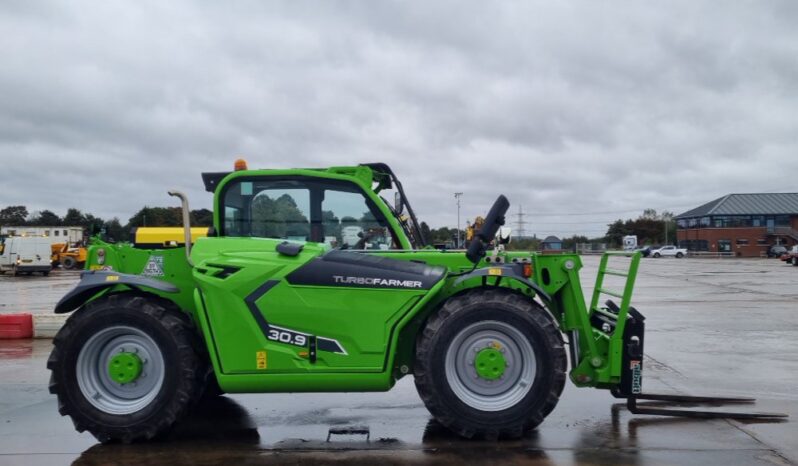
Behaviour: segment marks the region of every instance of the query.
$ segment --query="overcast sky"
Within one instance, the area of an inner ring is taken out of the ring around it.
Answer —
[[[194,208],[211,206],[211,195],[203,191],[200,172],[230,170],[236,157],[244,155],[252,168],[318,167],[384,161],[400,176],[420,218],[434,227],[456,223],[455,191],[463,191],[462,219],[484,214],[499,192],[509,196],[513,212],[524,206],[528,233],[601,236],[612,219],[635,217],[646,208],[681,212],[731,192],[798,192],[798,1],[676,2],[487,2],[483,1],[375,2],[35,1],[5,1],[0,13],[0,205],[25,204],[31,210],[50,209],[61,215],[71,206],[105,217],[118,216],[124,224],[141,206],[178,205],[165,192],[172,187],[188,192]]]

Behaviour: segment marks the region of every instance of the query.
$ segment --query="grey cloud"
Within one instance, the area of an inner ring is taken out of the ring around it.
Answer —
[[[195,206],[210,207],[210,196],[202,190],[199,172],[228,170],[237,156],[245,155],[255,167],[323,166],[385,160],[400,174],[420,216],[434,226],[455,224],[454,191],[464,191],[464,219],[483,213],[500,191],[531,214],[528,228],[540,235],[586,233],[596,237],[613,218],[635,216],[646,207],[681,211],[730,192],[797,189],[798,63],[798,8],[791,2],[669,2],[665,3],[435,2],[343,2],[122,2],[10,2],[0,15],[1,90],[0,119],[1,205],[25,203],[33,210],[50,209],[63,213],[71,205],[101,216],[127,219],[142,205],[170,205],[164,191],[175,186],[189,191]],[[551,214],[614,212],[576,217]]]

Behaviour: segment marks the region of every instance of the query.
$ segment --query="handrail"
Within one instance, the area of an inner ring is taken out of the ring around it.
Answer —
[[[615,330],[610,338],[610,361],[618,361],[623,348],[623,337],[625,326],[640,260],[641,252],[625,252],[607,252],[602,255],[594,289],[589,312],[594,312],[598,309],[599,299],[602,294],[609,295],[621,299]],[[605,275],[626,276],[626,282],[622,293],[604,288],[603,284]],[[627,273],[607,268],[608,261],[610,256],[623,256],[632,257]],[[611,366],[610,373],[614,376],[620,376],[621,366]]]

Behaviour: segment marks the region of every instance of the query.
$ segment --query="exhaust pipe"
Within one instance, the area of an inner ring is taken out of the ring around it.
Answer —
[[[183,193],[175,190],[176,191],[168,191],[168,195],[180,198],[182,205],[182,213],[184,233],[185,249],[186,258],[188,263],[191,267],[195,267],[190,257],[191,243],[191,236],[190,213],[187,196]]]

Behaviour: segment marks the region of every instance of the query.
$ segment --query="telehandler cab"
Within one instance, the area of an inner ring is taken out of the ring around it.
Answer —
[[[577,386],[607,389],[638,413],[707,417],[772,418],[782,415],[667,410],[636,405],[638,398],[682,402],[754,401],[642,394],[644,318],[630,303],[640,254],[630,255],[628,271],[607,268],[612,252],[603,255],[592,300],[586,305],[578,274],[582,266],[579,255],[508,252],[495,238],[510,202],[500,195],[465,252],[426,248],[419,224],[398,179],[385,163],[322,169],[249,170],[241,160],[232,173],[203,173],[206,189],[214,194],[214,224],[205,237],[191,237],[187,199],[179,192],[169,192],[182,199],[185,229],[184,243],[93,243],[81,282],[56,305],[55,313],[73,313],[55,338],[48,366],[51,372],[50,391],[58,396],[60,414],[71,416],[78,431],[88,430],[101,441],[150,439],[169,430],[202,397],[222,393],[387,391],[404,375],[412,374],[421,399],[438,422],[465,438],[515,438],[538,425],[554,409],[564,386],[568,367],[564,336],[570,353],[569,379]],[[626,283],[620,292],[605,288],[605,276],[620,276]],[[395,192],[394,206],[380,196],[391,189]],[[619,299],[600,304],[601,295]]]

